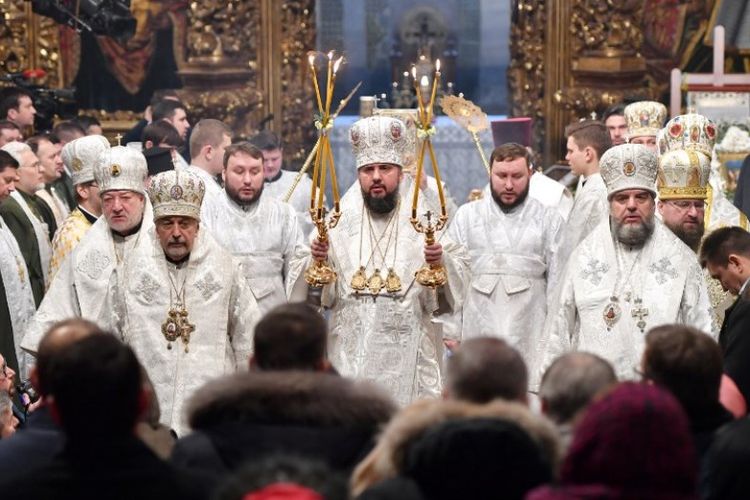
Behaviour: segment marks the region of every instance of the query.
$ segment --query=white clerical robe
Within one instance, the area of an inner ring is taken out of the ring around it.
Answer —
[[[712,329],[712,312],[701,270],[694,253],[657,219],[653,234],[641,249],[629,248],[615,241],[610,229],[610,222],[606,219],[572,253],[565,271],[556,308],[551,310],[545,330],[546,341],[544,362],[540,368],[544,369],[559,355],[567,351],[587,351],[599,355],[612,363],[620,380],[633,379],[643,351],[645,333],[651,328],[667,323],[682,323],[715,335]]]
[[[307,293],[307,283],[301,278],[304,268],[301,262],[292,267],[292,260],[296,254],[305,252],[304,239],[293,208],[288,204],[269,196],[264,191],[257,203],[245,208],[241,207],[222,192],[220,196],[213,199],[202,207],[202,223],[219,243],[242,263],[245,278],[263,314],[278,305],[287,302],[287,283],[291,294],[289,301],[305,301]]]
[[[261,316],[256,301],[245,285],[240,264],[205,231],[199,231],[189,258],[181,267],[168,263],[153,228],[148,236],[150,245],[140,245],[117,267],[110,280],[106,301],[112,313],[109,319],[109,325],[134,351],[150,377],[160,406],[161,423],[172,428],[181,436],[188,432],[184,412],[185,403],[205,382],[247,367],[252,349],[253,328]],[[167,319],[171,305],[176,305],[178,295],[184,297],[188,320],[194,327],[186,344],[179,338],[169,343],[161,327]]]
[[[529,196],[540,202],[544,205],[556,209],[564,221],[567,220],[573,205],[573,198],[570,191],[561,183],[551,178],[540,172],[536,172],[531,175],[529,183]]]
[[[104,302],[110,277],[116,266],[129,253],[139,246],[148,243],[146,234],[153,225],[152,205],[146,199],[143,218],[140,229],[134,234],[124,238],[112,233],[105,217],[100,217],[83,237],[77,246],[65,259],[50,284],[46,294],[24,336],[22,347],[26,350],[36,354],[40,339],[55,322],[74,317],[80,317],[97,323],[108,314],[104,307]]]
[[[547,207],[530,197],[512,211],[503,212],[491,196],[461,206],[447,234],[452,240],[466,247],[471,257],[471,280],[462,309],[456,320],[461,323],[462,339],[483,336],[501,337],[517,348],[526,360],[531,360],[539,342],[546,317],[548,292],[554,289],[559,276],[564,252],[561,243],[563,219],[554,208]]]
[[[21,345],[23,334],[36,309],[29,279],[29,274],[24,260],[15,238],[0,216],[0,274],[5,294],[0,300],[6,300],[9,313],[16,358],[18,362],[20,371],[18,377],[24,380],[28,378],[32,362],[22,350]],[[6,331],[2,333],[6,335],[10,333]]]
[[[309,213],[312,184],[311,178],[307,175],[303,175],[294,190],[288,202],[293,207],[305,240],[309,237],[314,227]],[[281,169],[278,177],[272,180],[266,180],[264,184],[264,194],[282,201],[284,201],[289,190],[298,174],[297,172],[288,171]]]
[[[573,206],[564,229],[565,246],[572,250],[604,220],[609,218],[609,204],[607,198],[607,190],[600,173],[598,172],[587,177],[576,192]]]
[[[468,270],[468,257],[464,248],[450,240],[443,232],[437,234],[443,247],[443,261],[447,274],[447,282],[439,291],[423,287],[414,278],[417,270],[424,265],[424,235],[416,232],[410,224],[410,197],[403,192],[393,231],[386,231],[390,214],[379,216],[372,214],[374,240],[381,239],[380,246],[383,256],[371,242],[368,210],[364,209],[360,186],[357,181],[347,192],[341,201],[342,218],[329,234],[329,263],[338,275],[335,284],[324,286],[321,305],[331,308],[329,354],[334,367],[344,376],[371,380],[381,385],[401,406],[421,397],[438,397],[442,389],[440,362],[442,345],[438,327],[430,320],[441,306],[450,311],[463,301]],[[357,293],[351,286],[352,277],[360,266],[364,266],[366,276],[371,277],[377,267],[384,281],[390,268],[400,277],[402,289],[392,294],[383,289],[375,296],[366,289]],[[420,200],[417,214],[422,215],[427,209]],[[310,265],[311,259],[306,255],[306,266]]]
[[[223,194],[224,190],[219,184],[214,176],[213,176],[205,170],[195,165],[190,165],[185,170],[194,174],[204,181],[205,191],[201,209],[207,204],[211,202]]]

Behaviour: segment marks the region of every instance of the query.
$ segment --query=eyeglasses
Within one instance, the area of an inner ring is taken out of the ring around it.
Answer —
[[[705,201],[694,201],[680,200],[667,202],[684,213],[690,210],[690,208],[695,208],[696,211],[705,211]]]

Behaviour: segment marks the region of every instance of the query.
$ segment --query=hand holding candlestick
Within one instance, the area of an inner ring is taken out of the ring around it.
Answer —
[[[440,61],[436,60],[436,71],[432,83],[432,88],[429,101],[426,108],[422,99],[421,82],[417,81],[416,67],[411,68],[417,97],[418,111],[418,137],[422,140],[414,183],[414,187],[410,222],[417,232],[425,234],[426,250],[435,245],[435,232],[444,229],[448,219],[445,197],[435,154],[431,141],[431,136],[436,132],[431,123],[432,119],[432,111],[440,78]],[[431,163],[437,186],[441,212],[436,224],[432,223],[433,214],[429,211],[425,214],[426,220],[425,226],[417,215],[417,208],[420,189],[419,188],[422,177],[425,153],[429,153]],[[429,263],[418,270],[416,274],[416,279],[421,285],[431,288],[436,288],[445,284],[447,280],[447,274],[442,264],[438,261]]]
[[[328,230],[334,228],[337,224],[341,215],[339,203],[340,199],[332,150],[330,144],[329,132],[333,125],[333,118],[330,109],[335,86],[336,74],[343,60],[342,56],[334,62],[334,51],[327,53],[327,73],[325,102],[322,98],[315,68],[315,54],[311,52],[308,57],[318,109],[315,124],[319,137],[316,145],[313,172],[310,206],[310,214],[318,232],[317,240],[319,244],[315,246],[316,257],[314,263],[305,271],[305,280],[311,286],[318,288],[331,283],[336,280],[336,272],[327,264],[328,236]],[[327,174],[330,172],[333,197],[333,212],[327,217],[324,201]],[[327,257],[321,259],[323,255]]]

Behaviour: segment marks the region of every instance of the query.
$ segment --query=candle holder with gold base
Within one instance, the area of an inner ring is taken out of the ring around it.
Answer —
[[[320,288],[333,282],[337,279],[337,274],[330,266],[327,261],[316,261],[305,271],[304,277],[307,283],[314,288]],[[311,215],[318,231],[318,241],[324,243],[328,241],[328,230],[334,228],[337,224],[341,214],[340,211],[335,211],[327,222],[325,215],[325,209],[321,210],[319,215],[317,209],[311,209]]]
[[[445,268],[442,264],[426,264],[415,273],[416,280],[423,286],[434,289],[443,286],[447,281],[447,274]],[[431,221],[432,213],[428,210],[425,214],[426,221],[426,225],[423,225],[419,218],[415,217],[417,213],[413,212],[410,221],[416,231],[425,235],[425,244],[428,246],[435,243],[435,233],[444,228],[448,218],[446,215],[441,215],[434,226]]]

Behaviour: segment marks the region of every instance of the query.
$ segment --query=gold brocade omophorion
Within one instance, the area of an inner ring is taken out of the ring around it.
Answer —
[[[80,210],[76,207],[70,214],[56,232],[52,244],[52,254],[48,276],[47,288],[65,258],[77,245],[92,225]]]

